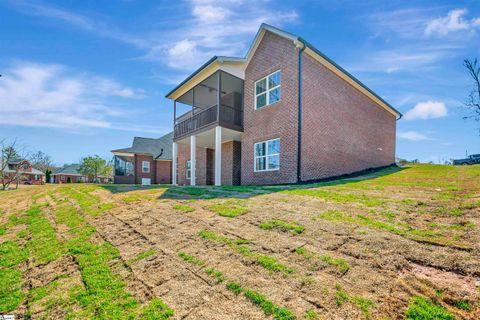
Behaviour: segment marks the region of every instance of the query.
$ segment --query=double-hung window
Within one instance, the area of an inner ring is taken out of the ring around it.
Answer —
[[[264,171],[268,171],[279,170],[280,166],[280,139],[271,140],[255,143],[254,148],[254,172]]]
[[[281,71],[279,70],[255,82],[255,110],[271,104],[275,103],[281,99]]]
[[[189,160],[187,160],[186,165],[186,179],[191,179],[191,161]]]
[[[150,162],[148,161],[142,161],[142,172],[145,173],[149,173],[150,171]]]

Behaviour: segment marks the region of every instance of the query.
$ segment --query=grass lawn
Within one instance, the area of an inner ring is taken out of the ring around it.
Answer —
[[[15,314],[18,318],[47,319],[239,319],[480,319],[480,246],[480,166],[462,166],[416,165],[403,168],[390,168],[366,176],[314,184],[281,186],[193,187],[71,184],[22,187],[18,190],[0,192],[0,314]]]

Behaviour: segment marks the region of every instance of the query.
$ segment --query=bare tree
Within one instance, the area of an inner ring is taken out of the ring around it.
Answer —
[[[45,173],[53,168],[53,162],[51,157],[45,153],[41,151],[37,151],[31,155],[30,160],[32,167],[41,171]]]
[[[471,114],[463,118],[466,119],[473,119],[476,121],[480,121],[480,66],[476,64],[478,63],[476,58],[473,60],[465,59],[463,64],[467,69],[469,74],[472,78],[474,83],[472,88],[470,92],[465,106],[471,110]]]
[[[1,186],[2,190],[6,190],[12,182],[16,182],[16,186],[18,189],[19,180],[21,176],[30,166],[24,155],[23,158],[17,150],[17,143],[15,139],[11,144],[7,144],[5,139],[0,141],[0,178]]]

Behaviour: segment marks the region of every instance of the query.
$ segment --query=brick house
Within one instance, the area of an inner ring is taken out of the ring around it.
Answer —
[[[207,62],[165,96],[174,101],[173,173],[172,184],[189,185],[252,185],[297,183],[353,173],[367,169],[384,167],[395,163],[396,121],[402,116],[399,112],[358,80],[303,39],[268,25],[262,24],[246,56],[241,58],[215,56]]]
[[[172,154],[173,132],[157,139],[138,137],[134,137],[132,146],[127,148],[113,150],[111,151],[114,155],[114,183],[119,184],[167,184],[171,183],[172,159]]]
[[[40,185],[45,183],[45,173],[37,169],[33,168],[28,160],[18,159],[14,159],[10,160],[6,163],[5,168],[2,170],[4,164],[6,160],[0,159],[0,169],[3,171],[1,176],[5,176],[7,179],[11,179],[11,177],[15,177],[15,183],[18,179],[18,184],[35,185]]]
[[[72,164],[63,167],[63,168],[58,169],[51,174],[51,183],[90,183],[95,182],[93,176],[86,176],[79,172],[80,164]],[[98,183],[108,183],[108,177],[102,176],[98,176]]]

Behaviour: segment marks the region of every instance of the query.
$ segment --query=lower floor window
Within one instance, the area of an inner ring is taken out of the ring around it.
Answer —
[[[187,179],[191,179],[191,161],[189,160],[187,160],[186,165],[186,177]]]
[[[254,171],[268,171],[279,170],[280,164],[280,138],[271,140],[260,142],[254,144]]]

